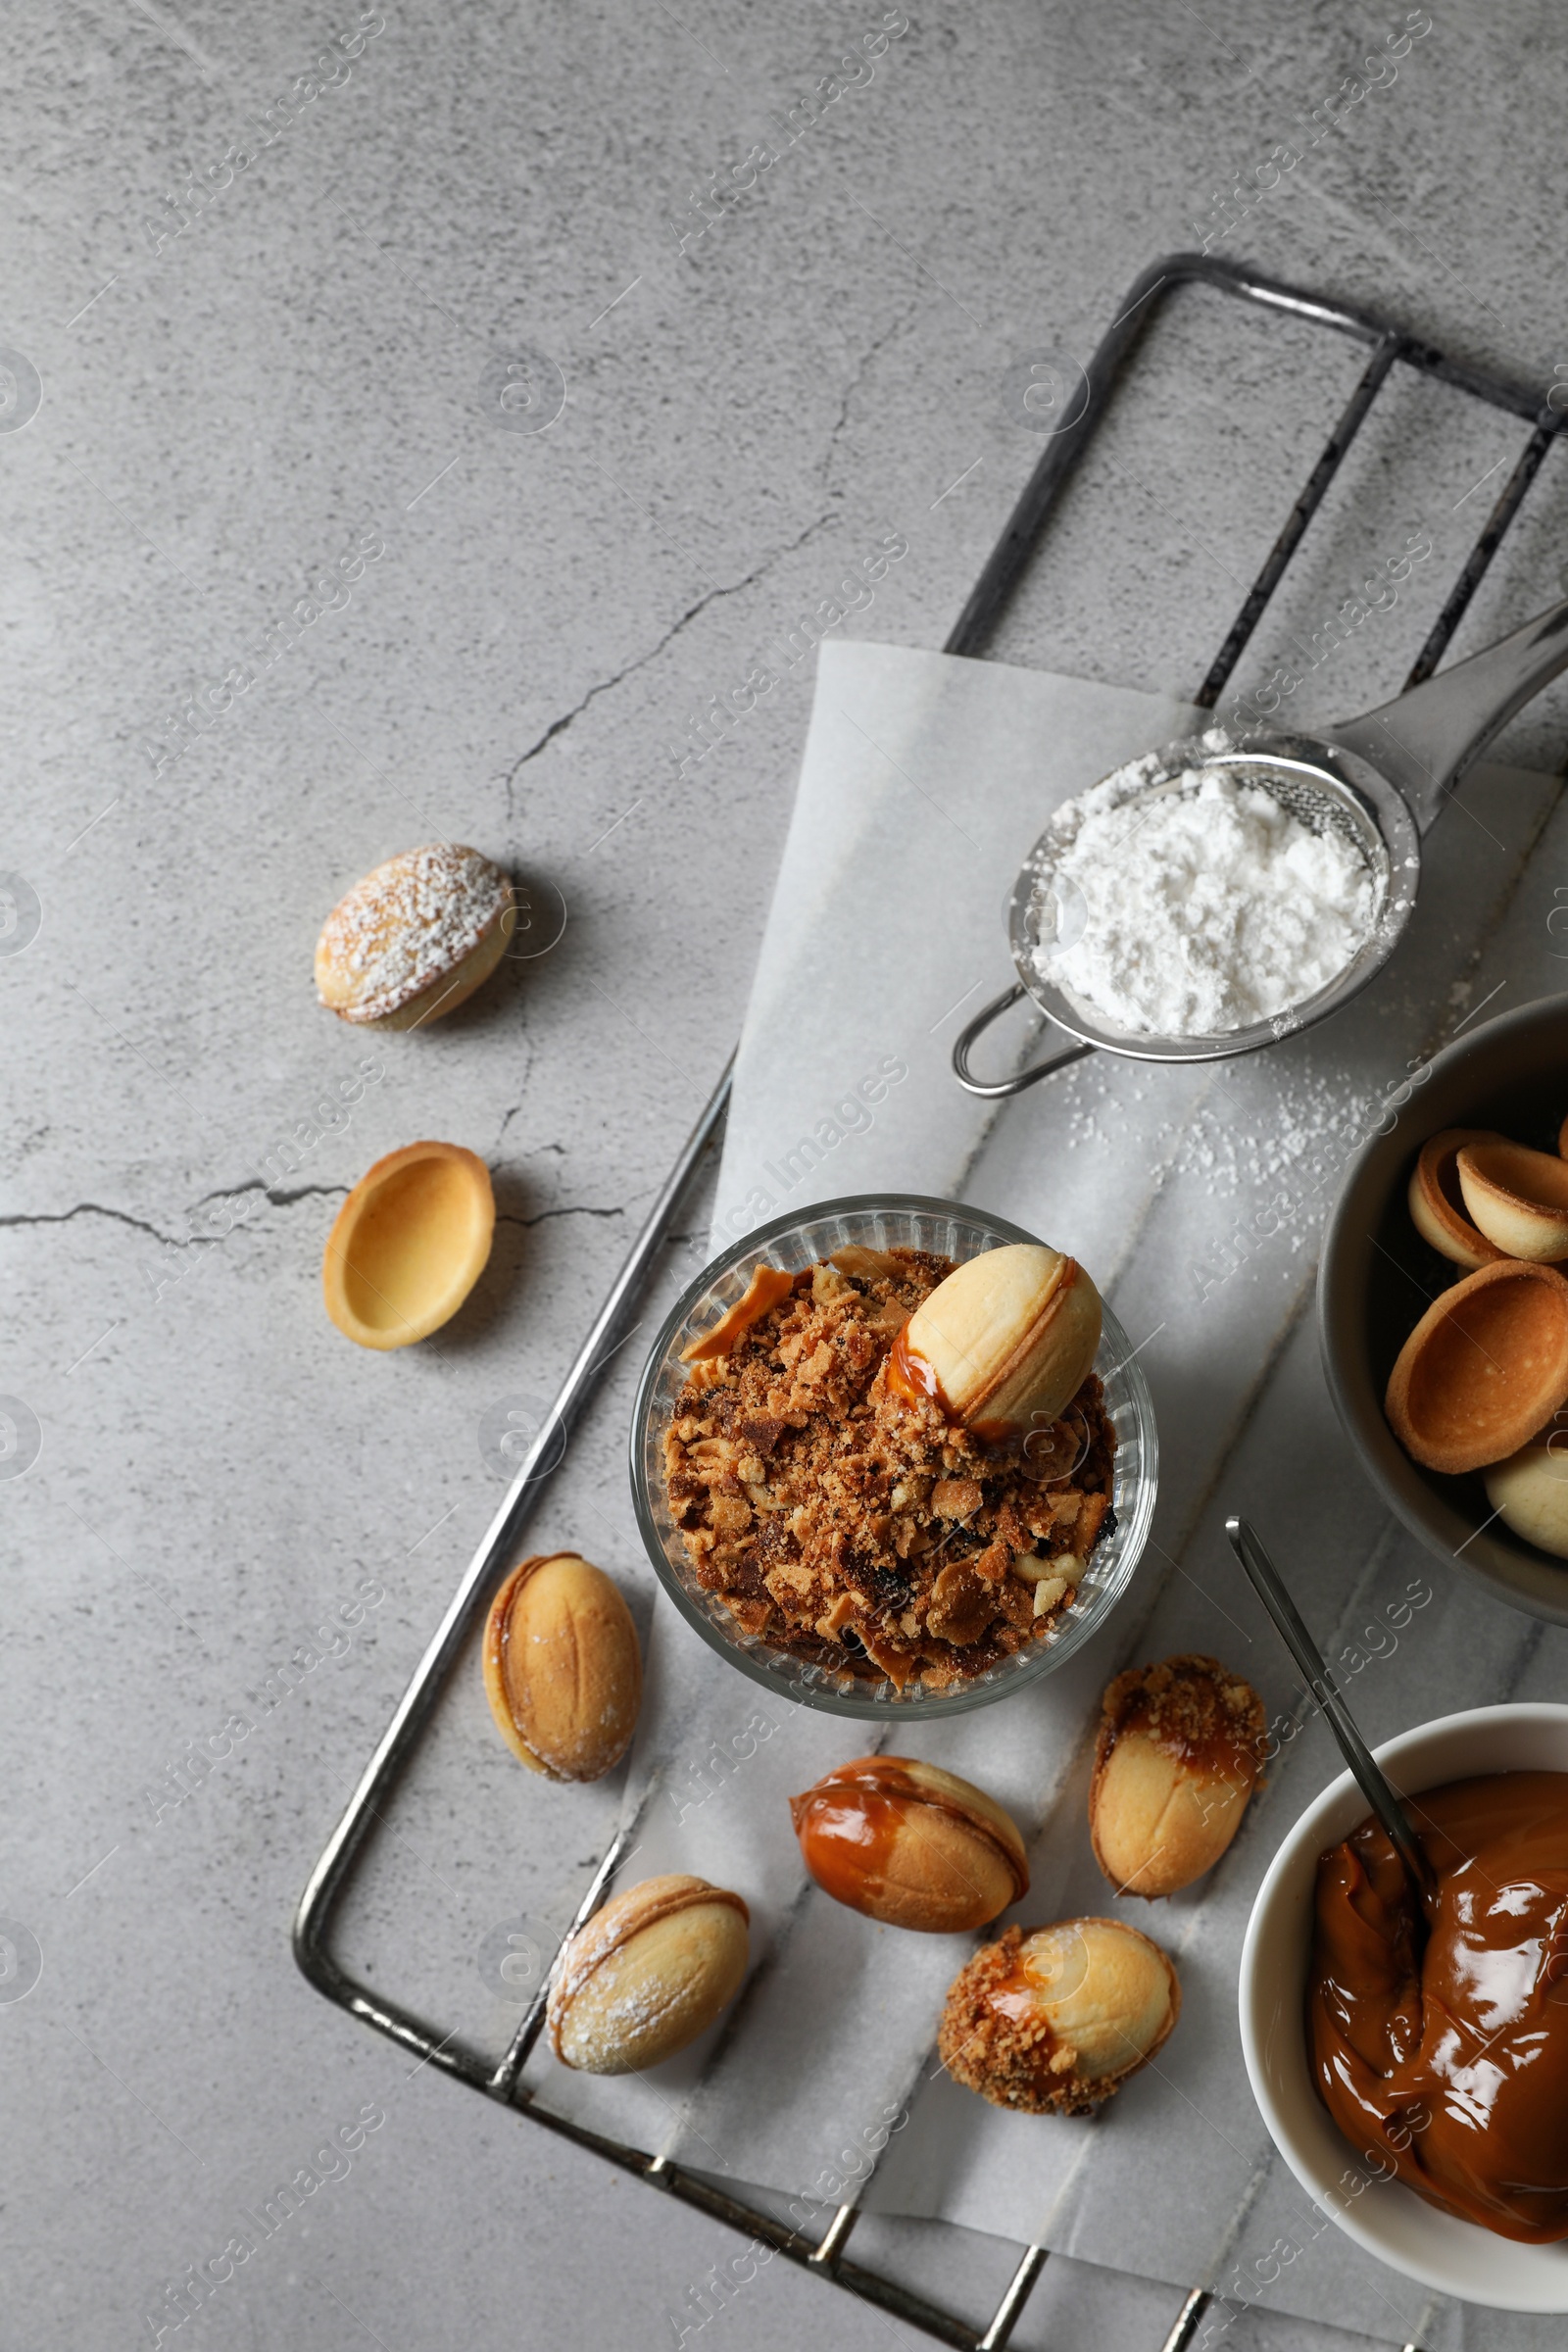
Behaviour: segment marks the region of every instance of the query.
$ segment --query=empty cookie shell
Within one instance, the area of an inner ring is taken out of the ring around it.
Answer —
[[[348,1022],[403,1030],[424,1025],[456,1008],[489,977],[505,951],[516,915],[511,879],[490,859],[465,844],[435,843],[389,858],[353,886],[326,919],[316,948],[315,970],[319,1003]]]
[[[1405,1342],[1390,1378],[1386,1398],[1387,1418],[1406,1451],[1424,1467],[1447,1474],[1462,1474],[1500,1462],[1518,1450],[1568,1399],[1568,1282],[1551,1266],[1503,1260],[1471,1273],[1435,1300]]]
[[[1525,1541],[1556,1556],[1568,1559],[1568,1434],[1559,1429],[1542,1432],[1535,1441],[1486,1472],[1485,1483],[1489,1503],[1509,1529]]]
[[[1465,1147],[1457,1154],[1457,1173],[1464,1203],[1475,1226],[1504,1256],[1536,1262],[1553,1262],[1568,1256],[1568,1160],[1497,1139]]]
[[[1456,1157],[1461,1150],[1505,1141],[1491,1131],[1454,1129],[1438,1132],[1423,1147],[1410,1179],[1407,1197],[1411,1219],[1429,1245],[1449,1260],[1472,1271],[1506,1254],[1471,1222],[1460,1188]]]
[[[467,1149],[444,1142],[420,1141],[379,1159],[353,1189],[334,1222],[323,1255],[322,1278],[326,1311],[337,1328],[363,1348],[383,1351],[396,1349],[427,1337],[450,1319],[466,1298],[489,1257],[495,1221],[494,1198],[486,1164]]]

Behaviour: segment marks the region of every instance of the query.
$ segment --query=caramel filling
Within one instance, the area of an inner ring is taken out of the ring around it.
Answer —
[[[872,1759],[846,1769],[790,1800],[792,1817],[810,1875],[832,1897],[857,1909],[868,1886],[879,1888],[885,1885],[899,1836],[915,1806],[947,1813],[991,1847],[1012,1876],[1016,1898],[1026,1892],[1028,1881],[1012,1851],[989,1822],[943,1789],[916,1782],[897,1759]]]
[[[1437,2207],[1522,2243],[1552,2243],[1568,2233],[1568,1774],[1521,1771],[1458,1781],[1411,1800],[1414,1823],[1438,1883],[1435,1899],[1424,1916],[1385,1835],[1370,1819],[1319,1859],[1305,2023],[1317,2092],[1351,2145],[1372,2155]]]
[[[934,1367],[908,1345],[908,1326],[907,1322],[898,1333],[887,1360],[884,1378],[888,1389],[908,1402],[917,1403],[929,1397],[950,1424],[958,1425],[961,1419],[943,1390]]]
[[[715,1326],[683,1348],[681,1361],[701,1361],[728,1354],[749,1328],[793,1293],[795,1277],[779,1269],[760,1263],[754,1271],[745,1294],[728,1308]]]

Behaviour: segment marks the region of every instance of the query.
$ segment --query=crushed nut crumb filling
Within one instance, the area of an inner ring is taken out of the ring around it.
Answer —
[[[1205,1653],[1188,1653],[1120,1674],[1104,1690],[1096,1760],[1103,1762],[1121,1739],[1137,1732],[1173,1755],[1206,1763],[1218,1770],[1260,1769],[1267,1722],[1262,1702],[1250,1686]]]
[[[1094,2084],[1078,2077],[1078,2052],[1057,2042],[1046,2015],[1036,2013],[1028,2002],[998,2008],[992,1996],[1006,1993],[1017,1985],[1023,1931],[1014,1924],[997,1941],[981,1946],[951,1985],[938,2031],[939,2058],[954,2080],[997,2105],[1031,2113],[1090,2114],[1118,2086],[1114,2078]]]
[[[1090,1552],[1115,1526],[1110,1504],[1115,1435],[1092,1372],[1059,1421],[1005,1454],[948,1422],[934,1400],[907,1401],[885,1387],[884,1366],[898,1330],[953,1268],[953,1260],[915,1250],[850,1248],[794,1277],[791,1293],[732,1335],[728,1352],[692,1361],[663,1444],[667,1498],[699,1583],[722,1601],[745,1632],[842,1676],[938,1689],[974,1676],[1048,1635],[1073,1600]]]

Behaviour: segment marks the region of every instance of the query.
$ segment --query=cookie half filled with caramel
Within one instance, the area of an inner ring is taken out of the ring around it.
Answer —
[[[884,1924],[927,1933],[956,1933],[983,1927],[1028,1891],[1029,1880],[1023,1838],[1006,1810],[976,1785],[917,1759],[870,1755],[835,1767],[789,1803],[804,1860],[814,1881],[839,1902]]]

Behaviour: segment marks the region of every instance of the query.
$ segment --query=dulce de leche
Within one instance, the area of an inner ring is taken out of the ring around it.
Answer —
[[[1335,2122],[1370,2164],[1393,2171],[1430,2203],[1510,2239],[1543,2244],[1568,2238],[1568,1773],[1522,1771],[1466,1779],[1422,1793],[1411,1804],[1412,1817],[1437,1884],[1425,1914],[1384,1832],[1370,1818],[1319,1860],[1306,2021],[1315,2083]]]

